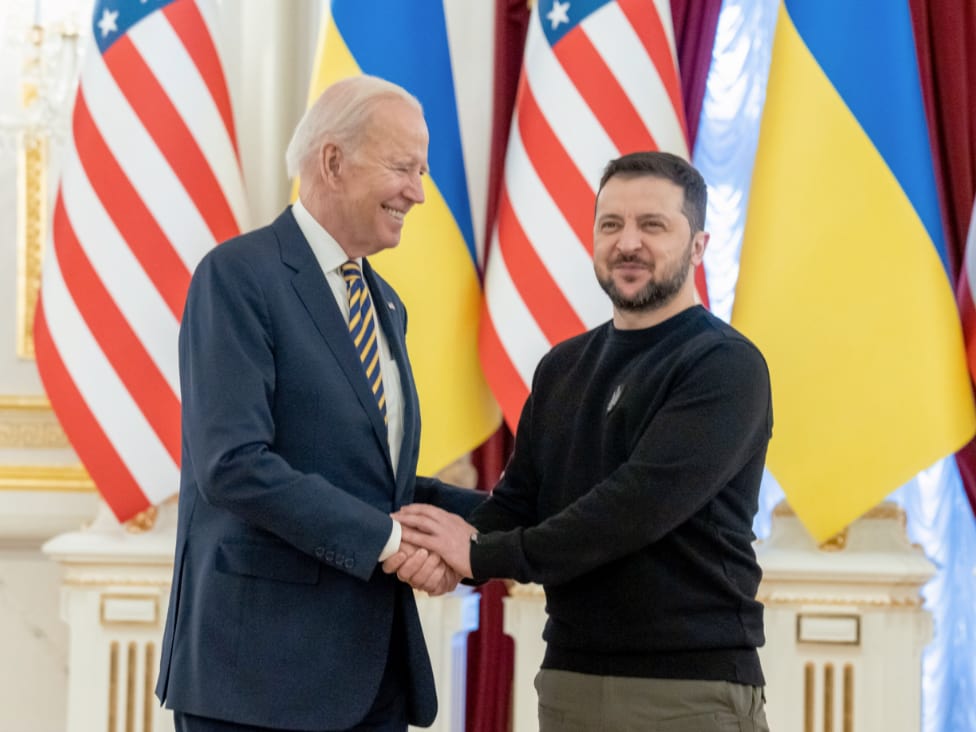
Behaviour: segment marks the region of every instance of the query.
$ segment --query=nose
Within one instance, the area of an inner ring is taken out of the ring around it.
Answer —
[[[622,229],[617,244],[617,248],[624,253],[631,253],[640,249],[641,245],[640,232],[638,227],[631,223],[626,223]]]
[[[416,173],[410,176],[410,180],[405,192],[406,197],[414,204],[422,204],[425,200],[425,196],[423,186],[423,175]]]

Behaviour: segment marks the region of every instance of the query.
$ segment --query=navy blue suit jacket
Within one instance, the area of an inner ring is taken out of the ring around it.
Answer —
[[[410,723],[428,725],[437,713],[433,679],[412,590],[380,569],[376,561],[391,532],[389,513],[412,501],[429,502],[464,515],[482,500],[479,494],[415,476],[420,438],[419,406],[405,347],[406,313],[395,291],[363,262],[378,319],[399,369],[403,392],[404,435],[395,478],[387,445],[386,430],[334,295],[289,209],[270,225],[218,246],[200,262],[190,285],[179,342],[182,400],[182,468],[174,575],[156,693],[171,708],[198,715],[274,728],[344,728],[356,724],[370,708],[386,665],[395,616],[405,643]]]

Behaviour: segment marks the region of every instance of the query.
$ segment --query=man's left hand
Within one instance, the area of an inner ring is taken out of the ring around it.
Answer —
[[[470,540],[476,529],[457,515],[428,504],[412,504],[403,507],[392,517],[403,526],[403,540],[427,550],[442,557],[447,564],[462,577],[473,578],[470,560]]]

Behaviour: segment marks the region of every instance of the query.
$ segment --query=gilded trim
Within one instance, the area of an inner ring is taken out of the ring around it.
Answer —
[[[96,491],[95,485],[82,466],[20,466],[0,465],[0,491],[91,493]]]
[[[804,666],[804,732],[814,732],[815,691],[815,668],[813,663],[807,662]]]
[[[40,287],[43,251],[47,232],[48,187],[47,178],[48,152],[48,140],[46,134],[28,130],[23,136],[18,156],[17,195],[18,200],[17,233],[17,254],[16,350],[18,357],[32,360],[35,356],[33,334],[34,315]]]
[[[100,595],[100,623],[104,626],[155,626],[159,624],[160,618],[159,595],[143,593],[138,594],[115,593]],[[111,620],[106,617],[106,606],[108,602],[113,600],[126,600],[145,601],[152,604],[152,618],[148,620]]]
[[[0,420],[0,448],[15,449],[63,449],[71,447],[70,442],[56,418],[47,419],[15,420]]]
[[[48,412],[52,411],[51,405],[46,396],[40,395],[8,395],[0,394],[0,411]]]
[[[136,578],[117,576],[108,576],[101,574],[96,577],[85,576],[81,577],[66,577],[62,582],[62,586],[69,587],[88,588],[116,586],[133,587],[153,587],[168,588],[171,584],[171,577],[167,575],[166,579]],[[167,565],[152,565],[172,567],[172,561]]]
[[[70,447],[70,443],[50,405],[48,399],[43,396],[13,395],[0,395],[0,448],[21,449],[64,449]]]
[[[126,531],[131,534],[140,534],[150,531],[154,528],[158,515],[158,506],[151,506],[140,512],[124,523]]]
[[[848,526],[819,544],[818,549],[824,552],[835,552],[842,551],[846,548],[848,535]]]
[[[898,597],[882,596],[831,596],[773,591],[768,593],[762,593],[757,594],[757,600],[766,606],[795,605],[860,606],[874,607],[905,608],[920,607],[924,604],[921,596]]]
[[[155,644],[149,641],[145,646],[144,682],[143,699],[143,732],[153,732],[153,719],[155,707],[154,690],[155,683],[154,683],[157,666],[155,655]],[[845,730],[845,732],[850,732],[850,730]]]
[[[823,728],[824,732],[834,732],[835,683],[834,678],[834,667],[832,663],[826,663],[824,666],[824,686],[823,709],[824,721]]]
[[[853,732],[854,728],[854,670],[853,665],[848,663],[844,665],[843,672],[844,697],[843,700],[843,732]]]
[[[135,732],[136,695],[137,681],[137,642],[130,641],[127,648],[126,704],[125,715],[125,728],[126,732]]]
[[[856,614],[811,613],[805,612],[796,614],[795,643],[807,643],[823,645],[859,646],[861,642],[861,616]],[[855,639],[851,641],[827,640],[804,640],[802,637],[802,620],[806,618],[816,618],[833,620],[838,619],[854,620],[856,629],[855,635]]]
[[[119,653],[119,641],[112,641],[109,647],[109,664],[108,715],[108,724],[107,728],[108,732],[117,732],[118,681]]]

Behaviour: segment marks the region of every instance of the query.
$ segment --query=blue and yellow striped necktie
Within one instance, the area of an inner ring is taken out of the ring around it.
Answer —
[[[369,293],[366,287],[360,267],[356,262],[348,261],[339,268],[346,283],[349,306],[349,331],[365,371],[367,380],[376,400],[385,424],[387,420],[386,400],[383,387],[381,370],[379,362],[379,344],[377,338],[377,327],[375,313]]]

